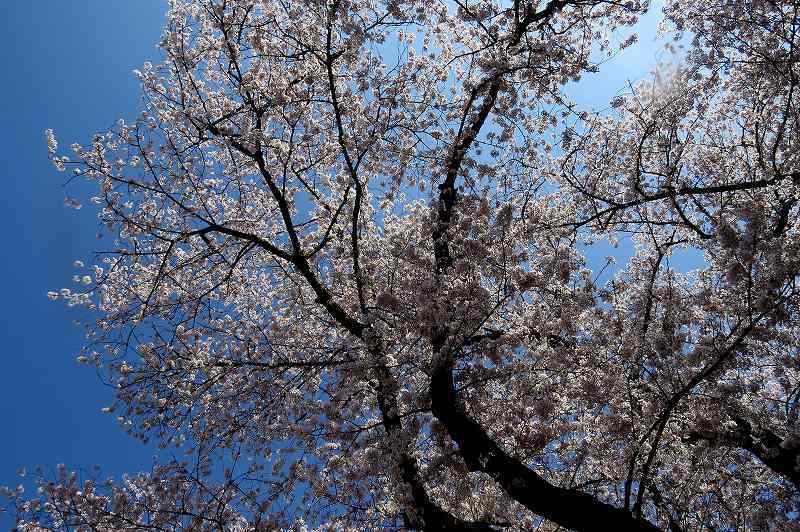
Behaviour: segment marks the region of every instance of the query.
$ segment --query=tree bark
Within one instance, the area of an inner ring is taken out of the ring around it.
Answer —
[[[465,410],[454,389],[452,371],[450,367],[445,366],[434,372],[431,382],[432,413],[444,426],[450,436],[458,445],[461,456],[470,470],[486,473],[498,483],[509,496],[533,512],[564,527],[580,531],[595,531],[599,529],[622,531],[654,532],[660,529],[646,521],[635,518],[629,511],[606,504],[583,492],[554,486],[517,459],[505,452]]]

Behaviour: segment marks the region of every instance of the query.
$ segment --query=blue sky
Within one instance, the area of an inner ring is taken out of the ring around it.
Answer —
[[[73,468],[87,468],[100,464],[104,473],[118,477],[124,472],[149,469],[155,449],[143,446],[120,431],[113,417],[99,411],[111,402],[112,390],[101,385],[93,371],[74,362],[82,341],[82,330],[71,323],[81,314],[46,298],[47,291],[71,286],[74,259],[91,260],[91,253],[102,245],[96,238],[97,224],[89,204],[78,212],[64,206],[66,174],[58,173],[48,162],[43,130],[53,128],[62,146],[86,141],[94,131],[107,128],[119,118],[133,119],[140,109],[139,86],[131,71],[147,60],[159,60],[155,44],[160,36],[165,4],[162,0],[21,0],[5,2],[0,26],[7,43],[0,50],[2,107],[0,111],[0,175],[8,186],[0,198],[0,209],[7,223],[0,272],[5,281],[5,303],[0,309],[0,341],[3,365],[0,374],[0,423],[6,427],[0,441],[0,485],[18,485],[17,468],[41,466],[52,471],[59,462]],[[609,62],[599,75],[590,76],[575,87],[574,96],[581,104],[602,106],[631,80],[640,79],[655,63],[659,54],[652,37],[659,9],[644,22],[640,46]],[[0,515],[0,529],[8,529],[9,519]],[[79,191],[70,186],[69,195],[85,196]]]
[[[134,118],[140,106],[139,84],[130,71],[147,60],[158,58],[155,44],[159,39],[165,4],[160,0],[22,0],[4,2],[0,26],[6,43],[0,50],[2,107],[0,111],[0,175],[7,186],[0,198],[0,209],[6,221],[0,273],[6,285],[4,303],[0,309],[0,338],[2,365],[0,372],[0,423],[5,427],[0,438],[0,484],[17,485],[16,470],[24,465],[30,470],[38,464],[53,470],[58,463],[89,468],[102,463],[103,471],[118,477],[123,471],[149,469],[153,452],[122,433],[113,417],[98,411],[110,402],[111,390],[101,385],[93,371],[74,362],[82,340],[82,330],[71,323],[80,314],[47,299],[46,291],[71,286],[74,259],[87,259],[98,246],[96,220],[87,207],[77,212],[63,205],[65,174],[58,173],[48,162],[43,130],[53,127],[63,145],[86,140],[94,131],[107,128],[120,117]],[[0,531],[9,529],[9,519],[0,516]]]

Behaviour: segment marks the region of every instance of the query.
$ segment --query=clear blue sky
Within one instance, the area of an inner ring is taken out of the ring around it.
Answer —
[[[116,476],[149,468],[154,451],[123,434],[112,417],[98,411],[111,402],[112,390],[102,387],[93,371],[74,362],[82,341],[82,330],[71,323],[81,315],[46,298],[46,291],[71,286],[74,259],[90,260],[91,252],[102,245],[96,239],[97,225],[89,204],[77,212],[63,205],[65,174],[57,173],[47,160],[43,131],[53,127],[62,146],[85,141],[95,131],[109,127],[119,118],[133,118],[140,109],[139,86],[130,71],[148,60],[158,61],[157,49],[165,3],[161,0],[6,0],[0,26],[6,43],[0,50],[2,107],[0,111],[0,176],[8,186],[0,198],[0,207],[6,226],[0,271],[6,287],[4,303],[0,309],[0,346],[3,365],[0,371],[0,426],[5,428],[0,439],[0,485],[14,486],[20,482],[15,473],[18,468],[40,465],[51,470],[60,462],[72,468],[88,468],[100,463],[104,473]],[[575,88],[574,97],[583,104],[601,106],[631,79],[639,79],[655,64],[657,54],[652,37],[658,11],[645,22],[641,46],[621,56]],[[10,521],[0,513],[0,530],[8,529]],[[84,196],[79,190],[71,189],[71,195]]]
[[[65,176],[49,165],[42,131],[53,127],[63,145],[85,140],[95,131],[111,126],[119,117],[134,118],[140,107],[139,86],[131,71],[146,60],[158,58],[155,44],[160,36],[165,3],[160,0],[6,0],[0,25],[6,44],[0,48],[2,70],[0,120],[0,176],[7,187],[0,196],[0,208],[5,224],[0,271],[5,287],[4,305],[0,306],[0,428],[0,484],[16,486],[16,469],[25,466],[30,470],[38,464],[54,470],[56,463],[89,468],[96,463],[118,478],[122,472],[149,469],[153,452],[122,433],[113,417],[98,411],[110,402],[111,390],[100,385],[94,371],[74,362],[82,340],[82,331],[71,323],[79,314],[47,299],[46,291],[71,286],[74,259],[87,259],[98,246],[95,219],[87,207],[77,212],[63,205]],[[0,514],[0,530],[8,530],[11,522]]]

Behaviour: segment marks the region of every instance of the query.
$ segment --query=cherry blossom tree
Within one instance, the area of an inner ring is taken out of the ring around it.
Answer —
[[[644,0],[455,1],[379,0],[172,0],[162,41],[163,63],[139,71],[146,111],[62,153],[51,131],[47,143],[55,166],[96,183],[100,223],[114,244],[90,263],[76,262],[79,287],[49,294],[94,316],[79,362],[95,366],[118,391],[112,411],[126,431],[145,441],[153,439],[175,456],[144,474],[109,481],[60,469],[55,478],[40,476],[38,497],[7,490],[21,530],[358,530],[391,529],[448,530],[796,530],[800,506],[800,355],[798,202],[800,182],[798,0],[669,0],[662,30],[688,46],[679,61],[614,99],[606,113],[581,111],[563,88],[635,40],[627,30],[649,7]],[[598,265],[587,258],[601,240],[631,248],[630,259]],[[702,268],[687,272],[677,266],[684,252],[703,254]]]

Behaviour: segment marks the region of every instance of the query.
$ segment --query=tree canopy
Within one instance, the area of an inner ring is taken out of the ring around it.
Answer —
[[[388,0],[171,0],[162,42],[163,62],[138,70],[146,107],[140,116],[62,151],[50,130],[46,140],[55,167],[95,183],[98,217],[112,245],[78,270],[79,287],[49,294],[94,316],[79,361],[94,366],[117,390],[112,411],[127,432],[160,444],[169,458],[149,472],[106,481],[61,469],[55,478],[40,477],[38,497],[7,491],[21,530],[641,530],[796,530],[800,501],[800,353],[798,204],[800,181],[798,0],[668,0],[661,30],[687,45],[675,65],[621,93],[604,112],[590,112],[571,102],[564,88],[636,39],[618,39],[649,7],[645,0],[454,1]],[[631,250],[623,261],[589,259],[604,240]],[[675,266],[683,252],[701,255],[702,265],[689,273]]]

